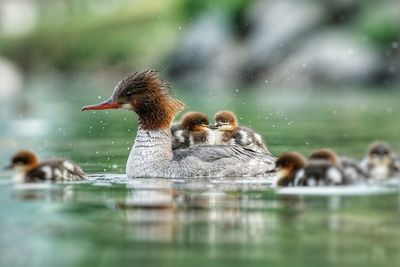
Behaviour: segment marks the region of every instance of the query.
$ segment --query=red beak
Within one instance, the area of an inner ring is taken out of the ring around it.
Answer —
[[[85,106],[81,109],[82,111],[89,110],[98,110],[113,109],[117,109],[121,108],[122,105],[118,103],[113,102],[113,101],[111,98],[107,100],[98,104],[94,105]]]

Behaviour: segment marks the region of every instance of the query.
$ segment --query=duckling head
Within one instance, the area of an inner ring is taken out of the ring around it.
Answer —
[[[38,158],[36,154],[30,151],[24,150],[17,152],[13,157],[12,157],[10,165],[6,167],[6,169],[10,169],[19,172],[24,173],[28,172],[32,170],[38,166],[39,162]]]
[[[333,164],[337,166],[339,164],[339,160],[337,155],[332,149],[324,148],[325,149],[320,149],[316,150],[309,156],[309,160],[326,160]]]
[[[376,166],[381,166],[390,167],[388,166],[392,164],[392,150],[388,143],[381,141],[376,141],[370,145],[367,152],[368,162],[373,165]]]
[[[236,117],[234,113],[230,111],[220,111],[215,114],[215,118],[216,124],[219,128],[219,130],[224,131],[232,131],[236,128],[238,127],[238,122]]]
[[[300,154],[296,152],[289,152],[282,154],[277,160],[275,164],[275,171],[276,171],[278,175],[278,179],[293,177],[296,172],[305,167],[306,163],[306,161],[304,157]]]
[[[187,112],[183,117],[181,121],[181,127],[190,131],[201,131],[208,130],[209,128],[209,122],[208,117],[206,114],[199,112]]]

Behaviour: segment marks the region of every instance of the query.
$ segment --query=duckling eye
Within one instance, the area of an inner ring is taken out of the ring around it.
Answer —
[[[126,97],[131,97],[133,94],[133,92],[131,91],[126,91],[125,94]]]

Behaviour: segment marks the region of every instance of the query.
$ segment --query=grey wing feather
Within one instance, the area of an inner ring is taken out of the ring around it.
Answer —
[[[176,154],[175,152],[173,160],[179,161],[184,159],[188,157],[194,157],[198,158],[202,161],[208,162],[212,162],[221,159],[228,158],[228,159],[237,157],[239,155],[248,159],[255,159],[261,161],[268,162],[275,161],[275,157],[263,154],[244,147],[239,146],[235,145],[201,145],[203,146],[198,146],[191,149],[186,149],[178,150]]]

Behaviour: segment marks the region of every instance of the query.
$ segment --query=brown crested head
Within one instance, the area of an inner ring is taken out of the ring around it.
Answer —
[[[294,172],[302,168],[306,165],[306,161],[304,157],[300,154],[296,152],[289,152],[282,154],[277,160],[275,164],[276,165],[276,169],[280,169],[284,170],[288,172]]]
[[[177,112],[178,112],[185,108],[184,104],[170,95],[170,88],[167,82],[160,77],[159,73],[153,70],[146,70],[141,72],[137,72],[125,78],[117,84],[111,97],[107,100],[97,105],[84,107],[82,110],[116,109],[121,108],[132,110],[139,116],[139,122],[142,128],[146,130],[164,129],[169,128]]]
[[[218,126],[219,125],[230,125],[236,128],[238,125],[237,119],[234,113],[230,111],[220,111],[216,113],[214,118]]]
[[[19,171],[29,171],[37,167],[39,163],[39,162],[38,158],[36,154],[30,151],[24,150],[17,152],[11,159],[11,163],[7,168],[7,169],[11,169]]]
[[[326,148],[322,149],[319,149],[313,152],[309,157],[310,160],[325,160],[330,162],[334,165],[338,165],[339,163],[338,157],[336,153],[333,150]]]
[[[392,152],[392,150],[389,144],[385,142],[381,141],[377,141],[370,144],[370,145],[367,152],[368,156],[373,157],[381,157],[379,158],[391,156]]]
[[[187,112],[183,117],[180,123],[181,127],[192,131],[195,130],[200,130],[206,128],[204,127],[208,127],[209,123],[208,117],[206,114],[199,112]]]

